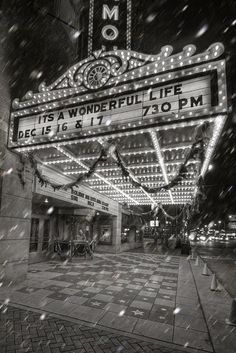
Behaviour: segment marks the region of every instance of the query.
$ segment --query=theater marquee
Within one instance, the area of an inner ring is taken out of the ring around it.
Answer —
[[[154,56],[141,54],[132,51],[122,50],[107,52],[97,52],[87,59],[75,65],[50,86],[42,84],[38,93],[28,92],[21,101],[15,100],[12,107],[11,121],[10,146],[20,147],[42,143],[52,143],[92,136],[133,129],[147,128],[154,125],[186,121],[207,116],[223,115],[227,113],[227,103],[225,73],[225,61],[219,58],[223,52],[223,44],[215,43],[206,52],[195,55],[195,47],[191,45],[184,48],[183,52],[171,56],[172,48],[168,46],[164,47],[159,55]]]

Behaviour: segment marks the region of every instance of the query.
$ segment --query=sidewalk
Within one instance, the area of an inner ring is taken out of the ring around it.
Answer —
[[[203,259],[207,264],[209,268],[212,272],[216,274],[216,276],[220,282],[224,287],[231,297],[235,297],[236,298],[236,259],[232,260],[225,259],[225,260],[218,259],[214,258],[203,258]]]
[[[236,326],[231,326],[226,324],[225,320],[229,318],[232,300],[230,296],[222,286],[221,291],[211,291],[209,290],[212,277],[202,275],[203,266],[203,262],[201,259],[199,266],[195,266],[194,261],[190,261],[190,265],[196,286],[199,298],[204,314],[208,329],[213,345],[215,352],[229,353],[236,352]],[[235,278],[232,278],[232,281],[235,281]]]
[[[214,244],[214,243],[206,245],[202,244],[193,244],[194,249],[201,257],[207,264],[211,271],[215,273],[217,277],[227,291],[231,296],[236,298],[236,280],[231,280],[236,278],[236,241],[232,241],[225,244],[218,243]]]
[[[49,314],[77,323],[84,326],[91,325],[97,329],[128,337],[144,342],[149,342],[170,350],[165,352],[193,352],[197,349],[198,353],[203,352],[232,353],[236,351],[235,345],[236,341],[234,328],[225,325],[223,321],[223,311],[226,319],[229,315],[231,299],[224,293],[212,293],[209,289],[209,277],[201,276],[201,270],[185,258],[174,256],[164,256],[149,254],[124,253],[116,255],[107,254],[97,255],[92,262],[91,260],[68,263],[50,262],[31,265],[28,275],[28,279],[20,285],[10,288],[0,288],[0,300],[6,304],[1,308],[5,311],[8,306],[13,310],[11,304],[15,305],[19,308],[40,311],[47,318]],[[104,350],[104,352],[116,352],[116,350]],[[95,349],[90,352],[103,352]],[[214,307],[217,302],[218,310]],[[162,352],[162,350],[153,350],[157,352]],[[59,349],[56,353],[64,351]],[[0,317],[4,320],[4,314]]]

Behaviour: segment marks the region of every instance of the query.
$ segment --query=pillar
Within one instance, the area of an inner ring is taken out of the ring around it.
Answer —
[[[24,168],[22,176],[25,182],[25,186],[22,185],[18,175],[19,171],[22,167],[21,163],[17,157],[6,149],[10,110],[10,100],[9,83],[7,75],[2,43],[5,43],[1,39],[4,38],[5,27],[2,18],[0,22],[0,284],[19,282],[23,280],[26,276],[28,265],[31,218],[32,194],[32,172],[28,167]]]

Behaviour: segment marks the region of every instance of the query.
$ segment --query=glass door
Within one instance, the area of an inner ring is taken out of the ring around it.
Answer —
[[[32,218],[31,225],[30,241],[30,245],[29,252],[37,252],[38,248],[39,238],[39,218]]]
[[[49,241],[50,225],[50,220],[48,219],[46,219],[44,220],[43,233],[42,250],[48,250],[49,246]]]

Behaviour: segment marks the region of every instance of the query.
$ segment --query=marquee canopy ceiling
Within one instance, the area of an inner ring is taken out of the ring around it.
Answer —
[[[157,187],[166,184],[171,181],[178,172],[179,167],[184,161],[186,155],[192,145],[196,127],[202,122],[198,120],[197,122],[192,121],[187,124],[173,125],[163,128],[153,128],[139,132],[125,133],[118,135],[120,136],[113,135],[115,141],[127,166],[140,181],[145,185],[151,187]],[[130,205],[147,205],[161,202],[163,204],[176,204],[176,205],[188,203],[193,199],[196,188],[196,179],[198,175],[199,164],[199,160],[191,161],[188,167],[188,173],[183,181],[177,186],[168,191],[163,190],[155,194],[149,194],[142,189],[134,187],[130,182],[129,178],[122,177],[122,171],[111,156],[106,161],[99,163],[96,173],[91,178],[87,180],[87,185],[93,189],[121,203],[126,203]],[[74,178],[78,177],[81,173],[85,173],[88,169],[99,156],[102,147],[106,138],[94,138],[72,144],[55,147],[42,148],[35,151],[35,156],[43,164],[60,172],[69,177]],[[208,167],[213,148],[212,142],[217,141],[224,122],[225,117],[208,119],[211,125],[210,129],[213,134],[207,148],[206,158],[201,170],[201,174],[204,175]]]

